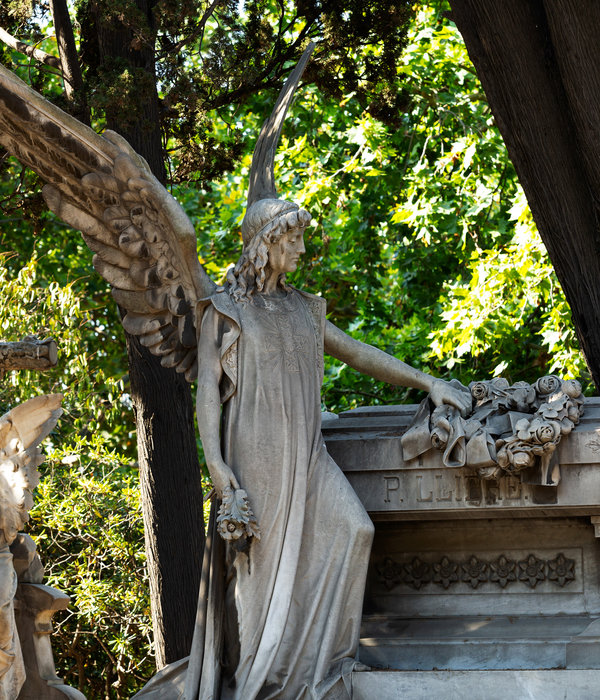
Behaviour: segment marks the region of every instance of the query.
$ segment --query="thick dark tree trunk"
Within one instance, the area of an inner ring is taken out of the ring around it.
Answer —
[[[195,618],[204,540],[201,478],[193,422],[194,413],[189,386],[181,375],[161,367],[157,359],[132,336],[127,336],[131,391],[135,411],[141,488],[155,645],[158,667],[188,655],[190,650]]]
[[[65,93],[69,99],[73,99],[75,92],[83,89],[83,80],[78,58],[73,30],[66,0],[50,0],[55,32],[61,61],[61,68],[64,81]],[[89,125],[89,120],[85,121],[84,114],[79,119]]]
[[[535,220],[570,305],[579,339],[596,387],[600,388],[600,77],[600,2],[592,0],[451,0],[453,18],[462,34],[525,192]]]
[[[194,623],[204,539],[201,477],[194,426],[194,410],[189,386],[183,376],[161,366],[158,360],[132,336],[127,336],[131,392],[136,418],[140,475],[157,663],[158,667],[189,654]],[[159,104],[156,89],[153,44],[148,39],[142,40],[122,25],[105,22],[99,11],[93,18],[98,38],[99,66],[115,66],[115,59],[124,59],[131,68],[129,73],[134,76],[129,99],[134,107],[141,105],[143,117],[134,125],[123,123],[109,111],[108,127],[122,134],[139,154],[145,158],[156,176],[164,182],[164,166],[159,125]],[[151,20],[151,10],[146,0],[137,0],[138,8]]]

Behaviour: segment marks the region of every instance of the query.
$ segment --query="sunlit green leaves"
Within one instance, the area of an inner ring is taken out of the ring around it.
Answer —
[[[470,278],[466,282],[446,283],[442,300],[445,309],[441,315],[445,325],[431,332],[432,349],[440,362],[454,372],[462,372],[461,364],[472,364],[474,358],[482,371],[508,375],[514,380],[531,377],[543,370],[568,377],[587,378],[587,372],[583,357],[577,350],[577,344],[570,318],[570,312],[532,220],[523,192],[519,188],[510,211],[511,221],[515,226],[513,238],[506,246],[474,253],[468,263]]]
[[[141,679],[151,674],[153,666],[148,588],[143,545],[143,530],[137,475],[117,453],[108,449],[100,436],[93,435],[88,438],[63,439],[49,451],[43,479],[36,492],[36,505],[32,513],[31,530],[46,567],[46,581],[72,596],[70,610],[59,619],[54,643],[62,675],[73,685],[82,685],[88,696],[99,697],[104,687],[110,689],[110,697],[129,698]]]
[[[107,687],[112,698],[127,698],[152,669],[150,617],[139,490],[132,456],[135,452],[133,425],[122,376],[113,372],[112,353],[124,353],[118,342],[104,342],[114,331],[101,325],[96,305],[82,294],[85,289],[81,279],[61,283],[47,274],[50,269],[60,278],[60,268],[46,258],[42,264],[35,254],[17,273],[15,256],[0,255],[0,338],[13,341],[32,334],[55,339],[60,359],[57,368],[44,372],[14,371],[5,375],[0,386],[3,412],[36,394],[63,392],[63,414],[55,431],[45,443],[47,459],[40,469],[43,478],[36,492],[29,530],[36,541],[46,572],[46,581],[71,596],[71,608],[58,619],[54,642],[60,674],[70,683],[98,699]]]

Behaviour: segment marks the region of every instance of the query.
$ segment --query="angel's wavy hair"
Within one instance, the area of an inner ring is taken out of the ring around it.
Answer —
[[[230,295],[237,301],[250,301],[254,293],[262,291],[265,282],[269,248],[275,243],[289,230],[295,228],[306,228],[311,220],[310,214],[293,203],[277,199],[263,199],[254,203],[248,208],[242,224],[243,251],[234,268],[230,269],[227,274]],[[278,285],[287,290],[284,273],[278,280]]]

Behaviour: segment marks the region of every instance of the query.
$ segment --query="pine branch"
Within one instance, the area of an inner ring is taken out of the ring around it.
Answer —
[[[15,38],[0,26],[0,40],[9,47],[43,64],[48,65],[61,71],[61,66],[60,59],[37,48]]]
[[[222,3],[222,0],[213,0],[213,1],[196,25],[191,33],[183,39],[169,47],[168,50],[159,53],[158,59],[168,54],[176,54],[180,52],[183,47],[192,42],[203,35],[207,21],[211,18],[218,5]]]

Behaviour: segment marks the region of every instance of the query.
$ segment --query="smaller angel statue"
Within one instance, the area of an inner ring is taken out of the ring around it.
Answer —
[[[13,602],[17,586],[17,575],[13,566],[13,558],[10,547],[29,518],[29,511],[33,505],[32,492],[39,482],[38,467],[44,459],[39,445],[53,430],[62,412],[61,406],[62,394],[54,394],[35,397],[16,407],[0,418],[0,698],[16,698],[25,680],[25,670],[15,620]]]
[[[165,669],[137,697],[186,700],[348,697],[347,682],[356,661],[363,594],[374,527],[356,494],[327,452],[321,433],[320,393],[324,352],[379,380],[428,391],[434,404],[448,403],[465,412],[471,405],[470,394],[421,372],[394,357],[350,337],[326,319],[326,300],[290,285],[285,276],[295,271],[305,250],[304,235],[312,216],[293,202],[278,198],[274,176],[274,157],[285,115],[310,54],[310,46],[283,88],[270,118],[263,125],[253,156],[246,213],[242,225],[243,251],[223,286],[212,283],[197,259],[195,231],[181,208],[153,176],[145,162],[114,132],[99,136],[45,101],[4,71],[0,72],[0,126],[6,127],[0,143],[50,182],[42,189],[48,206],[63,220],[82,231],[84,239],[95,252],[94,266],[113,287],[112,294],[127,313],[122,323],[169,366],[198,381],[197,418],[208,467],[217,493],[232,510],[219,516],[227,542],[222,556],[215,545],[199,600],[205,607],[189,659]],[[235,547],[234,533],[251,537],[248,548]]]

